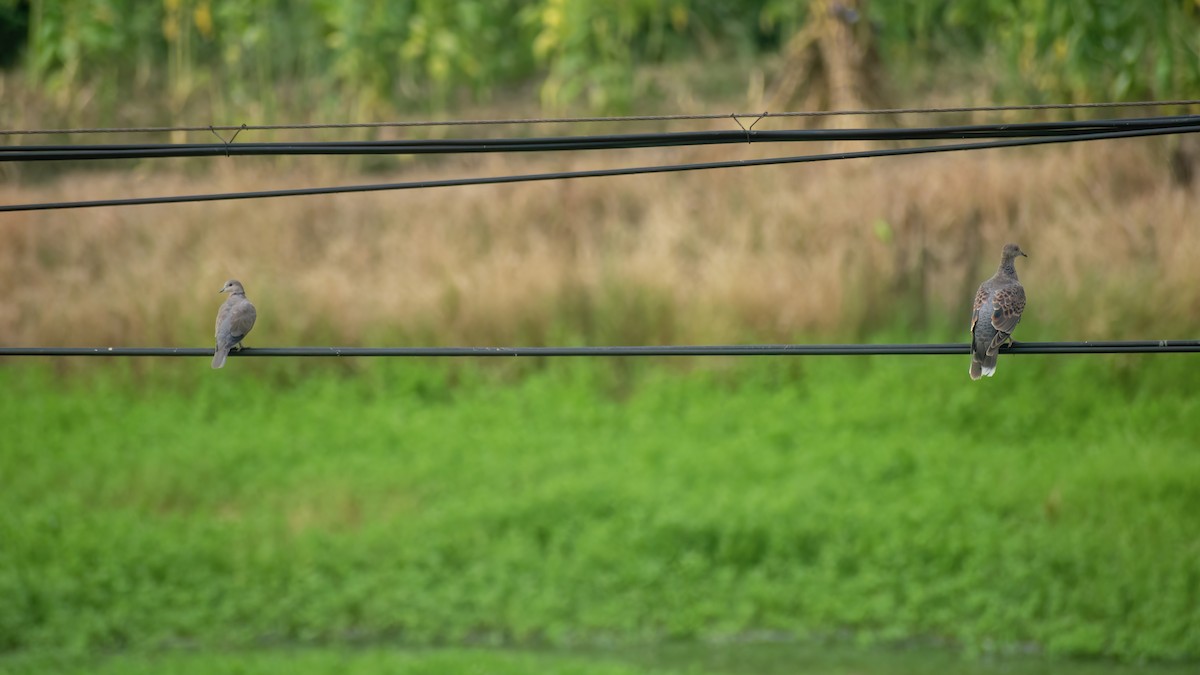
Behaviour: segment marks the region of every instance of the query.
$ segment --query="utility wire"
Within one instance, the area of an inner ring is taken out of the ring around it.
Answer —
[[[0,212],[8,212],[215,201],[334,194],[528,182],[580,178],[604,177],[805,163],[824,161],[1014,147],[1070,142],[1101,140],[1200,132],[1200,126],[1154,128],[968,143],[795,156],[668,165],[466,178],[360,185],[187,195],[5,205],[0,205]]]
[[[759,131],[714,131],[526,138],[272,143],[236,143],[0,146],[0,162],[17,161],[83,160],[247,155],[312,155],[439,154],[596,150],[611,150],[727,144],[820,141],[882,141],[947,140],[1068,136],[1124,130],[1181,128],[1200,125],[1200,115],[1016,124],[967,125],[923,128]]]
[[[364,347],[312,347],[248,348],[231,352],[231,356],[248,357],[595,357],[702,356],[934,355],[968,354],[968,343],[941,344],[828,344],[782,345],[628,346],[528,347],[414,347],[392,348]],[[1200,340],[1158,340],[1147,341],[1020,342],[1001,349],[1002,354],[1083,354],[1200,352]],[[214,352],[208,348],[98,347],[0,347],[0,357],[13,356],[59,357],[76,356],[99,357],[211,357]]]
[[[1200,105],[1200,98],[1163,101],[1107,102],[961,107],[869,109],[834,111],[813,111],[711,114],[688,114],[543,118],[491,119],[395,122],[253,125],[226,125],[155,127],[84,128],[66,129],[0,130],[0,135],[98,134],[115,133],[148,133],[234,131],[242,130],[253,131],[371,128],[395,128],[486,125],[601,123],[730,119],[751,119],[783,117],[824,117],[829,116],[964,113],[1143,107]]]

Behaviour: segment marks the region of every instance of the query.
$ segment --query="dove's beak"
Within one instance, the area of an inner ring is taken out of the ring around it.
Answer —
[[[1028,256],[1025,252],[1021,251],[1021,255],[1024,257],[1028,257]]]

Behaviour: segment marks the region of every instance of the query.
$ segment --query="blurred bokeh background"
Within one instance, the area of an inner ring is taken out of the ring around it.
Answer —
[[[970,383],[965,356],[471,362],[467,361],[233,359],[219,372],[200,359],[4,359],[0,369],[0,669],[17,672],[158,671],[718,673],[1185,672],[1200,659],[1200,384],[1193,355],[1009,356],[990,381]],[[1199,146],[1191,135],[666,175],[318,197],[19,213],[0,215],[0,344],[8,346],[209,346],[222,283],[238,277],[260,313],[248,346],[539,345],[965,341],[972,294],[1010,240],[1031,254],[1017,264],[1030,300],[1017,340],[1184,339],[1200,334]],[[139,0],[0,0],[0,126],[3,130],[367,122],[1005,105],[1190,99],[1200,94],[1200,3],[948,0],[325,1]],[[0,202],[7,204],[465,177],[774,156],[780,148],[747,146],[519,155],[226,158],[0,164]],[[245,131],[237,141],[514,137],[737,128],[728,120]],[[755,130],[809,126],[890,127],[1195,113],[1182,106],[762,119]],[[3,135],[5,144],[215,141],[210,132]],[[785,148],[787,154],[886,146],[844,143]]]

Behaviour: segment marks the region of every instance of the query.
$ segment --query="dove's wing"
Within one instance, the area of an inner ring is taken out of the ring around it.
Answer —
[[[227,321],[228,332],[234,344],[239,343],[252,328],[256,319],[256,308],[247,300],[243,299],[231,306],[226,317]]]
[[[978,319],[980,309],[987,300],[988,293],[987,284],[985,283],[980,286],[974,299],[972,311],[970,332],[973,333]]]
[[[996,330],[1003,333],[1011,333],[1019,322],[1026,303],[1024,288],[1018,283],[998,289],[995,294],[993,304],[994,309],[991,321]]]
[[[215,323],[215,335],[219,338],[222,331],[222,324],[225,322],[230,310],[230,302],[225,302],[220,306]]]

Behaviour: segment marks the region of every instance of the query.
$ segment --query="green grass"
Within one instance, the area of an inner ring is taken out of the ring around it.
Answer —
[[[1007,356],[994,379],[971,383],[965,357],[779,358],[704,361],[702,367],[615,360],[558,360],[517,370],[510,362],[455,365],[411,360],[312,366],[234,358],[224,371],[211,372],[203,359],[149,361],[76,373],[57,383],[49,369],[11,361],[0,368],[0,652],[97,654],[150,649],[222,650],[307,645],[634,645],[766,634],[800,639],[845,636],[855,643],[933,641],[980,653],[1043,650],[1051,655],[1153,659],[1200,659],[1200,404],[1192,356],[1134,358]],[[618,666],[579,667],[578,672],[627,672]]]
[[[925,675],[932,672],[952,672],[961,675],[1177,675],[1194,672],[1186,665],[1119,664],[1101,661],[1068,661],[1026,657],[985,660],[926,649],[855,648],[843,645],[766,642],[740,643],[678,643],[650,646],[556,650],[521,650],[472,648],[318,647],[293,647],[219,651],[173,650],[87,656],[46,653],[25,653],[0,659],[0,672],[17,674],[50,673],[65,675],[80,673],[105,675],[247,673],[299,673],[303,675],[346,674],[350,675],[484,673],[491,675],[550,673],[569,675],[782,675]]]
[[[7,670],[16,673],[52,672],[62,674],[131,675],[169,673],[180,675],[209,675],[216,673],[300,673],[307,675],[420,675],[450,673],[501,675],[526,675],[530,673],[556,673],[566,675],[669,675],[686,672],[670,668],[647,667],[569,655],[537,653],[518,653],[482,650],[423,650],[403,651],[376,649],[354,650],[322,649],[282,650],[237,651],[225,653],[188,653],[136,654],[86,659],[47,656],[27,657],[10,660]],[[0,671],[6,664],[0,659]]]

